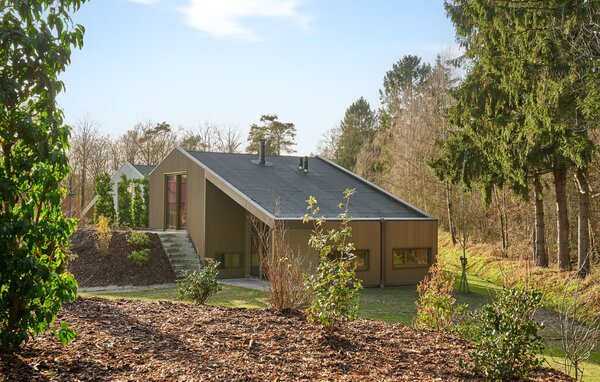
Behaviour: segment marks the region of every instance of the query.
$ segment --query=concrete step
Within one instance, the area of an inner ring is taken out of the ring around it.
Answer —
[[[195,248],[191,243],[187,243],[185,244],[163,244],[163,249],[164,247],[166,251],[173,252],[192,252],[196,253]]]
[[[188,271],[192,272],[200,269],[201,263],[195,248],[187,232],[160,232],[158,235],[161,241],[163,247],[167,255],[172,268],[177,278],[179,279],[184,278],[183,271]]]

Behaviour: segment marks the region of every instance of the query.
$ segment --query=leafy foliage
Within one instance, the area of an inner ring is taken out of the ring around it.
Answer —
[[[130,245],[138,247],[150,247],[152,244],[151,240],[145,232],[139,231],[130,230],[127,235],[127,241]]]
[[[102,256],[106,257],[109,252],[109,248],[112,237],[112,233],[108,219],[101,215],[98,219],[96,241],[95,245],[97,250],[101,253]]]
[[[145,249],[135,250],[131,252],[128,256],[128,258],[133,260],[138,266],[143,266],[147,264],[149,260],[150,250],[151,249],[146,248]]]
[[[145,205],[142,194],[142,188],[139,182],[134,182],[133,192],[132,215],[133,225],[136,227],[145,227],[145,216],[146,210]]]
[[[259,141],[262,137],[265,141],[265,155],[281,155],[283,152],[290,153],[296,152],[292,148],[295,144],[296,129],[293,123],[286,123],[278,121],[278,115],[262,115],[260,119],[261,125],[253,124],[250,129],[246,151],[252,153],[257,153],[259,150]]]
[[[306,283],[308,289],[315,296],[308,310],[310,322],[317,320],[327,331],[331,332],[342,323],[349,320],[353,320],[357,317],[359,305],[359,290],[362,289],[361,280],[356,277],[353,252],[355,249],[353,243],[347,240],[351,235],[351,228],[349,224],[352,219],[348,216],[349,200],[355,189],[346,189],[344,193],[344,202],[338,205],[345,210],[337,216],[342,220],[340,228],[325,230],[324,226],[325,216],[314,219],[319,210],[316,199],[312,196],[307,200],[309,213],[304,216],[304,222],[313,221],[315,226],[309,242],[312,247],[319,251],[319,265],[315,274],[307,276]],[[341,255],[334,260],[330,259],[330,255],[336,250]]]
[[[118,209],[119,225],[125,227],[130,227],[133,225],[132,216],[132,211],[131,194],[129,190],[130,180],[123,173],[117,187],[118,193]]]
[[[64,301],[73,300],[76,296],[77,285],[72,275],[66,273],[58,274],[57,269],[65,258],[61,248],[66,247],[75,224],[74,220],[66,218],[61,211],[61,198],[66,194],[61,182],[67,177],[69,170],[67,155],[70,128],[63,124],[63,112],[56,107],[56,97],[65,87],[58,77],[70,62],[71,47],[82,47],[84,28],[72,22],[69,12],[78,10],[85,0],[37,0],[26,2],[14,0],[2,1],[0,17],[0,135],[0,186],[0,351],[15,351],[31,337],[49,330]],[[76,333],[67,326],[60,329],[59,336],[67,342]]]
[[[99,217],[103,216],[108,219],[111,226],[114,225],[116,212],[114,206],[114,199],[112,194],[113,184],[109,175],[106,173],[98,174],[95,178],[95,186],[94,195],[99,196],[94,208],[94,224],[98,224]]]
[[[416,288],[420,298],[416,301],[417,309],[417,315],[414,321],[414,326],[420,328],[425,328],[444,332],[448,333],[453,332],[457,319],[465,313],[466,305],[457,305],[456,300],[452,294],[454,283],[454,277],[443,270],[444,266],[440,258],[438,262],[431,267],[428,274],[425,279],[420,282]]]
[[[377,119],[376,114],[365,99],[361,98],[350,105],[345,112],[344,118],[340,124],[340,135],[337,141],[337,145],[334,156],[338,164],[348,169],[353,170],[360,150],[363,144],[372,138],[377,129]]]
[[[191,272],[185,271],[185,279],[177,281],[179,289],[180,299],[188,299],[192,301],[196,304],[203,304],[215,294],[223,287],[217,282],[217,278],[220,263],[213,259],[207,258],[205,261],[205,265],[198,271]]]
[[[143,217],[142,215],[143,221],[143,227],[148,227],[149,225],[149,179],[146,175],[144,178],[142,178],[140,182],[142,186],[143,196]]]
[[[519,377],[526,378],[530,370],[540,365],[542,361],[535,357],[543,348],[541,337],[537,333],[543,326],[532,319],[535,310],[541,306],[541,294],[530,289],[526,290],[511,289],[505,291],[496,302],[485,306],[479,314],[480,327],[473,337],[476,348],[470,355],[472,371],[483,373],[488,380],[506,380]],[[462,361],[462,367],[467,367]]]

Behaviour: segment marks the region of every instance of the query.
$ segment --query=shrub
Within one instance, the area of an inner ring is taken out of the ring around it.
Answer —
[[[457,305],[456,300],[453,296],[454,277],[450,273],[443,271],[444,266],[441,259],[429,269],[429,273],[426,278],[419,283],[417,287],[419,298],[416,303],[417,307],[417,315],[413,323],[415,327],[429,329],[449,333],[454,331],[458,318],[464,315],[467,305]]]
[[[344,202],[338,206],[345,210],[337,216],[343,221],[339,229],[324,230],[323,224],[325,219],[323,216],[317,219],[315,217],[319,210],[316,199],[311,196],[307,201],[311,214],[304,215],[304,222],[312,220],[315,226],[309,242],[311,246],[319,251],[319,263],[316,274],[307,276],[306,281],[307,288],[315,296],[307,311],[309,322],[317,321],[330,333],[338,326],[349,320],[353,320],[357,317],[359,305],[358,298],[358,292],[362,288],[361,281],[357,278],[353,264],[354,256],[352,252],[354,248],[353,244],[347,240],[351,235],[350,218],[348,214],[349,197],[354,193],[354,189],[344,191]],[[336,251],[341,255],[334,260],[330,260],[330,255]]]
[[[131,252],[128,256],[128,258],[132,259],[138,266],[143,266],[147,264],[149,260],[150,249],[146,248],[146,249],[135,250]]]
[[[269,281],[269,286],[265,293],[268,302],[271,308],[279,310],[290,309],[306,309],[312,300],[312,296],[304,283],[304,276],[310,266],[303,264],[303,260],[298,253],[292,250],[285,239],[287,231],[285,224],[279,220],[275,220],[274,227],[270,228],[258,219],[251,217],[253,247],[258,248],[259,262],[262,275]],[[274,209],[279,210],[278,201]]]
[[[132,215],[133,225],[136,227],[145,227],[145,207],[142,195],[142,188],[139,182],[135,182],[133,190],[134,194],[133,193]]]
[[[149,179],[146,175],[144,178],[142,178],[140,182],[142,186],[143,196],[144,201],[143,208],[144,206],[143,212],[144,210],[143,217],[143,227],[148,227],[149,225]]]
[[[102,215],[98,219],[96,241],[95,245],[97,249],[104,258],[108,255],[110,243],[112,236],[111,230],[109,224],[109,220]]]
[[[107,218],[111,226],[115,224],[115,212],[113,194],[113,184],[108,173],[97,174],[95,178],[95,184],[94,195],[98,196],[98,199],[94,207],[94,224],[98,224],[98,220],[101,215]]]
[[[544,326],[531,319],[536,309],[541,306],[541,295],[531,289],[523,290],[511,289],[503,292],[497,301],[484,307],[480,313],[480,328],[475,334],[473,340],[477,349],[470,353],[471,370],[482,374],[489,380],[505,380],[513,378],[526,378],[530,370],[540,365],[542,361],[535,357],[543,348],[541,339],[536,332]],[[461,366],[467,367],[460,359]]]
[[[119,225],[126,227],[131,227],[133,224],[132,218],[131,203],[131,194],[129,190],[130,180],[122,173],[121,178],[118,184],[117,188],[118,194],[118,211]]]
[[[138,247],[144,247],[148,248],[151,247],[152,243],[151,239],[148,237],[147,233],[139,231],[130,230],[127,235],[127,241],[131,246]]]
[[[208,258],[204,260],[205,264],[199,271],[190,272],[185,270],[184,274],[185,276],[183,280],[177,280],[180,298],[190,300],[196,304],[203,304],[215,294],[223,288],[217,281],[218,267],[221,264],[213,259]]]

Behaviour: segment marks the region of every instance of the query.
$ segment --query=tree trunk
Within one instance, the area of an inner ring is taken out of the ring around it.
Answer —
[[[453,218],[452,217],[452,204],[450,196],[450,186],[448,181],[446,181],[445,184],[446,201],[447,207],[448,219],[449,229],[451,236],[452,243],[454,246],[457,242],[456,235]]]
[[[557,237],[558,259],[558,266],[559,270],[567,270],[570,268],[569,239],[569,228],[567,202],[567,179],[566,181],[567,170],[563,155],[556,154],[554,158],[553,169],[553,173],[555,186],[557,213]]]
[[[505,201],[505,197],[504,190],[502,191],[503,193],[502,198],[502,202],[500,202],[497,191],[497,188],[494,188],[494,196],[496,200],[496,204],[498,207],[500,219],[500,224],[502,240],[502,258],[507,258],[508,257],[507,253],[508,245],[506,213]]]
[[[535,265],[541,267],[548,267],[548,262],[547,253],[545,249],[545,233],[544,210],[544,205],[542,192],[543,192],[541,183],[537,180],[535,183],[534,195],[535,199],[535,223],[536,227],[535,236],[535,249],[534,253]]]
[[[579,202],[578,227],[578,275],[583,278],[587,276],[590,272],[589,243],[590,243],[589,216],[589,185],[587,179],[587,169],[577,170],[577,176],[579,188],[578,192]]]

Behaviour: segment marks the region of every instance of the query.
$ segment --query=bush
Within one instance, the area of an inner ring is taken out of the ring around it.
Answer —
[[[103,257],[107,256],[109,252],[109,248],[112,235],[108,219],[101,214],[98,218],[97,230],[96,241],[95,245],[97,249]]]
[[[312,220],[316,223],[309,242],[311,246],[319,251],[319,264],[316,274],[307,276],[306,283],[308,290],[315,296],[307,311],[309,322],[317,321],[330,333],[337,327],[346,321],[353,320],[357,317],[359,305],[358,298],[358,292],[362,288],[360,280],[356,277],[353,252],[354,248],[353,243],[346,241],[351,235],[350,219],[348,215],[348,205],[350,196],[354,193],[354,189],[344,191],[344,202],[338,206],[346,210],[337,216],[342,220],[340,228],[327,230],[323,228],[324,217],[313,219],[319,210],[316,199],[311,196],[307,202],[311,214],[304,217],[304,222]],[[331,260],[330,255],[335,251],[341,254],[337,259]]]
[[[147,233],[139,231],[130,230],[127,235],[127,243],[135,247],[151,247],[152,243],[151,239],[148,237]]]
[[[429,273],[424,280],[419,283],[417,287],[419,298],[416,303],[417,307],[417,315],[413,323],[414,327],[429,329],[449,333],[455,331],[455,326],[459,317],[464,316],[467,305],[457,305],[456,300],[453,296],[454,277],[447,272],[443,271],[444,265],[439,259],[438,262],[430,268]]]
[[[150,249],[145,248],[147,249],[143,249],[132,251],[128,256],[128,258],[132,259],[138,266],[143,266],[147,264],[149,260]]]
[[[98,199],[94,207],[94,224],[98,224],[99,217],[103,216],[107,218],[112,227],[115,223],[115,212],[113,194],[113,184],[108,173],[97,174],[95,178],[95,184],[94,195],[98,196]]]
[[[145,204],[143,200],[142,193],[142,188],[139,182],[135,181],[133,191],[134,191],[132,209],[132,215],[133,225],[136,227],[145,227]]]
[[[515,378],[526,378],[530,370],[540,365],[542,361],[535,357],[543,348],[541,339],[536,332],[544,326],[532,320],[533,313],[541,306],[541,295],[531,289],[525,290],[510,289],[505,291],[496,302],[485,306],[480,313],[480,329],[474,333],[473,340],[477,349],[470,353],[471,367],[472,371],[483,374],[489,380],[505,380]],[[461,366],[467,367],[460,359]]]
[[[129,190],[130,180],[123,173],[119,182],[117,186],[118,196],[118,213],[119,225],[126,227],[132,227],[133,223],[132,219],[131,194]]]
[[[190,300],[196,304],[203,304],[215,294],[223,288],[217,281],[218,268],[220,264],[218,261],[209,258],[205,260],[205,265],[198,271],[191,272],[187,271],[184,272],[185,278],[177,281],[178,285],[180,298]]]

